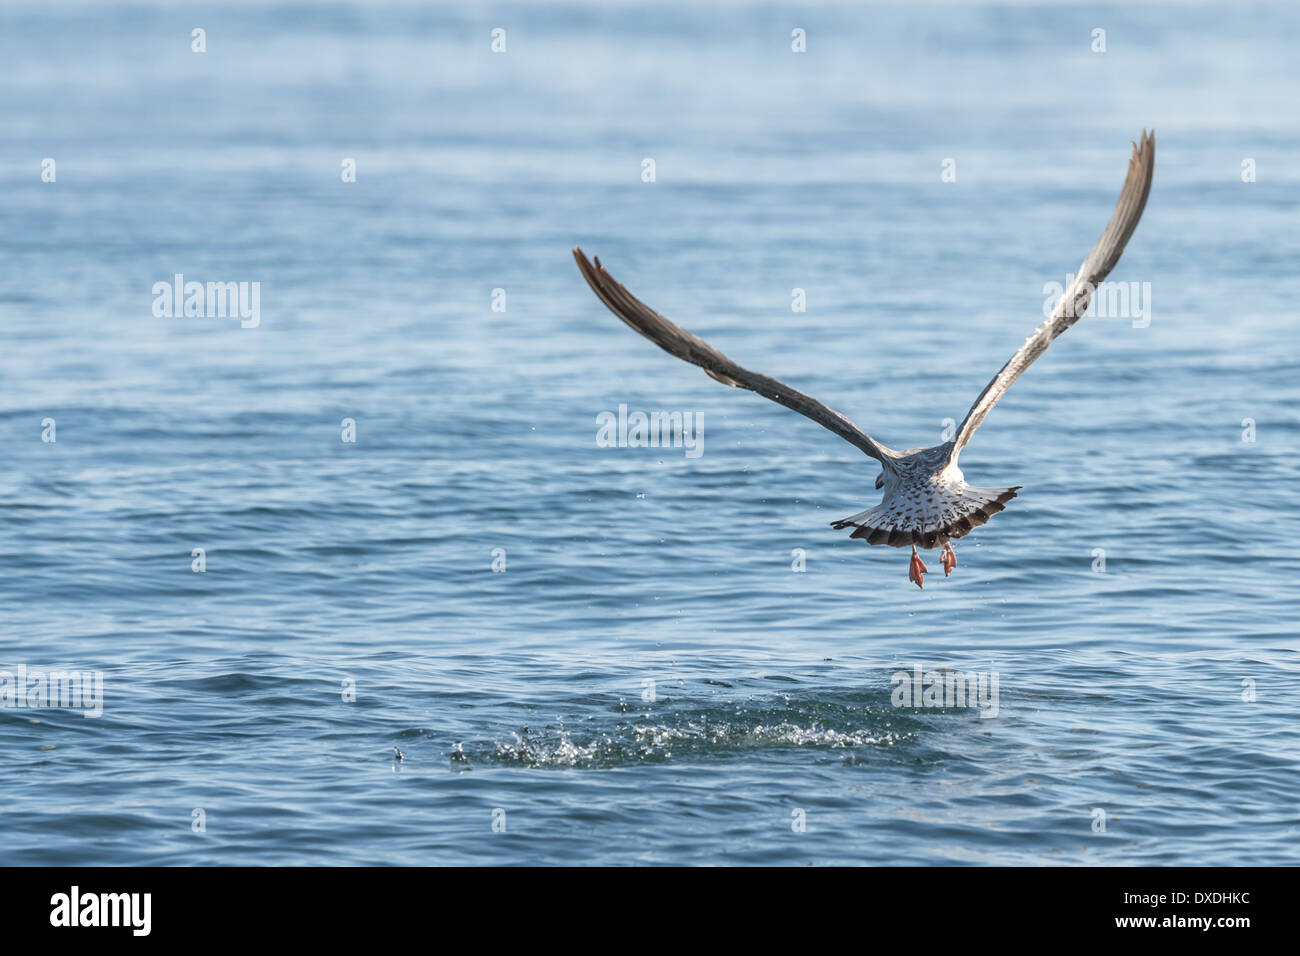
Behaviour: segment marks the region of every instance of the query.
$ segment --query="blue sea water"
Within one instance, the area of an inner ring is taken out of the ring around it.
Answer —
[[[1296,333],[1300,11],[1293,5],[651,3],[4,3],[0,15],[0,671],[102,671],[103,711],[0,706],[0,754],[8,771],[0,821],[9,864],[1300,864],[1296,513],[1300,349]],[[569,258],[578,243],[651,304],[743,363],[827,401],[894,448],[934,444],[1043,316],[1044,286],[1073,272],[1111,214],[1133,138],[1155,127],[1159,154],[1148,210],[1112,280],[1150,284],[1150,322],[1085,317],[1008,392],[961,458],[972,484],[1024,486],[1005,512],[957,544],[957,571],[908,584],[906,552],[854,542],[828,523],[878,502],[875,462],[814,424],[751,394],[724,388],[636,336],[594,299]],[[918,666],[998,675],[998,713],[892,706],[893,674]],[[260,282],[260,322],[154,315],[154,283]],[[598,447],[597,416],[619,408],[700,415],[703,449]]]

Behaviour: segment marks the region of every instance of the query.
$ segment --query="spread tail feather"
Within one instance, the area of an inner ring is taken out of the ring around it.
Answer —
[[[918,513],[915,507],[905,508],[890,500],[870,509],[832,523],[833,529],[856,528],[849,537],[865,539],[869,544],[899,547],[914,545],[927,549],[941,546],[950,540],[959,538],[985,523],[994,515],[1004,510],[1006,502],[1015,497],[1021,486],[1002,488],[966,487],[935,502],[935,507]]]

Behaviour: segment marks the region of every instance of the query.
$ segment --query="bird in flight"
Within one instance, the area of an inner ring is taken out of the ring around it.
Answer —
[[[908,579],[921,588],[928,569],[916,550],[942,547],[941,561],[947,577],[957,564],[951,543],[1000,513],[1021,487],[976,487],[967,484],[958,465],[959,455],[983,420],[1011,385],[1056,339],[1085,313],[1096,288],[1117,263],[1144,210],[1152,180],[1155,150],[1154,133],[1144,133],[1139,144],[1135,144],[1117,206],[1106,228],[1077,271],[1049,317],[1030,336],[980,393],[951,440],[936,446],[898,451],[881,444],[837,411],[775,379],[744,369],[713,347],[646,306],[609,275],[597,257],[593,266],[579,247],[572,251],[580,271],[599,299],[624,322],[669,353],[699,367],[712,378],[724,384],[753,391],[817,422],[879,462],[881,471],[874,485],[884,492],[881,504],[831,523],[836,530],[854,528],[849,537],[865,539],[870,545],[912,546]]]

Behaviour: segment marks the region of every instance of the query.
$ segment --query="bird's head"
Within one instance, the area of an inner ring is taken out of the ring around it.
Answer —
[[[884,487],[885,477],[883,470],[878,476],[875,482],[875,487],[878,491]]]

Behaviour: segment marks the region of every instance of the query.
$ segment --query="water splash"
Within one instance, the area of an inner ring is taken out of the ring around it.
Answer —
[[[915,737],[915,730],[903,725],[908,717],[882,707],[874,696],[861,707],[850,702],[821,699],[796,701],[783,697],[775,701],[673,706],[662,712],[624,716],[622,708],[612,725],[577,732],[569,730],[561,719],[536,731],[527,726],[490,745],[462,750],[465,757],[503,765],[520,765],[532,768],[607,768],[633,764],[708,757],[727,757],[760,750],[803,748],[822,750],[893,747]]]

